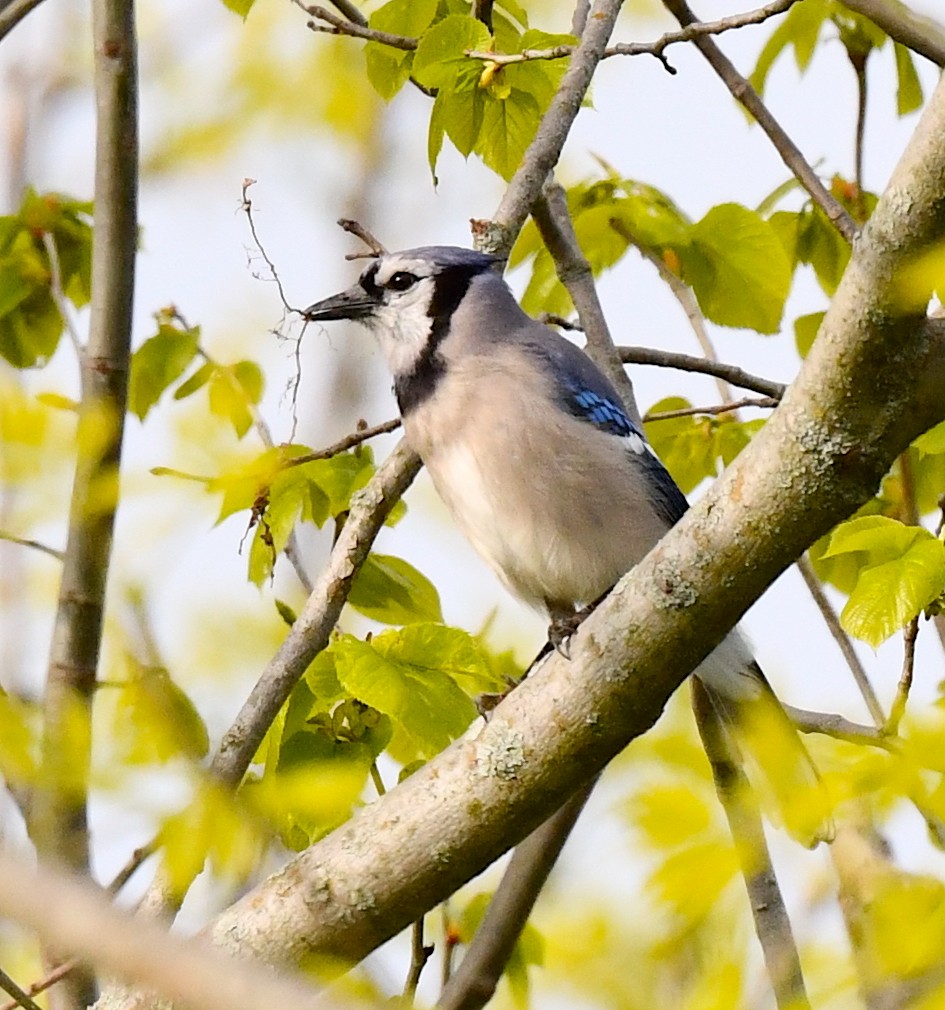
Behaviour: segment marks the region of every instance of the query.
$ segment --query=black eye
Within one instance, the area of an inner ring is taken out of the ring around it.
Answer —
[[[392,275],[385,286],[390,290],[399,291],[405,291],[415,284],[418,279],[416,275],[408,272],[398,271]]]

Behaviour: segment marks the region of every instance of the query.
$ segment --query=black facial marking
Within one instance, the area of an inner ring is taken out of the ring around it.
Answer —
[[[432,324],[429,340],[411,372],[398,378],[394,384],[394,391],[402,417],[420,405],[432,395],[439,380],[445,372],[446,365],[438,350],[440,344],[448,333],[451,317],[463,299],[474,277],[490,267],[488,263],[480,265],[465,265],[446,269],[434,276],[434,291],[428,311]]]
[[[379,262],[374,262],[364,271],[359,279],[360,286],[370,295],[375,298],[379,297],[380,290],[375,281],[376,276],[379,268]]]

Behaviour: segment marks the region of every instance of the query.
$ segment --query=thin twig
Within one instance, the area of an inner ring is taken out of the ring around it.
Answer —
[[[668,32],[651,42],[616,43],[605,50],[602,59],[618,56],[650,55],[662,59],[664,50],[670,45],[690,41],[699,36],[716,35],[727,31],[761,23],[785,12],[800,0],[777,0],[757,9],[723,18],[712,22],[698,22],[678,31]],[[470,58],[494,63],[500,66],[538,60],[554,60],[572,56],[576,46],[566,44],[542,50],[527,50],[512,54],[492,53],[470,50],[464,54]],[[675,75],[676,70],[664,62],[668,70]]]
[[[748,389],[777,400],[781,399],[785,390],[785,385],[749,373],[737,366],[709,360],[701,357],[638,346],[619,346],[618,350],[624,363],[669,368],[715,376],[744,389]]]
[[[868,53],[851,52],[848,48],[847,53],[855,72],[857,83],[857,115],[855,131],[854,176],[856,191],[855,197],[858,216],[862,222],[866,217],[863,164],[864,154],[868,88],[866,69]]]
[[[0,968],[0,986],[8,995],[12,997],[11,1007],[21,1006],[27,1010],[43,1010],[31,997],[31,995],[18,986],[14,979]]]
[[[413,1004],[421,975],[424,968],[434,952],[434,946],[424,944],[424,917],[421,916],[412,926],[411,935],[411,960],[402,998],[405,1005],[409,1007]]]
[[[64,327],[80,360],[85,351],[83,343],[74,322],[62,284],[61,265],[54,237],[49,231],[43,231],[42,240],[48,257],[50,269],[50,292],[61,318]]]
[[[290,313],[299,311],[289,305],[278,273],[272,261],[268,255],[257,233],[253,213],[253,205],[249,195],[249,189],[257,182],[254,178],[244,178],[241,190],[242,195],[241,210],[245,213],[254,244],[264,261],[277,288],[281,302],[285,311]]]
[[[490,1000],[540,893],[597,781],[597,777],[581,789],[556,813],[517,846],[484,917],[459,967],[448,980],[437,1004],[438,1010],[478,1010]]]
[[[881,729],[885,724],[885,714],[864,668],[857,655],[850,639],[842,627],[833,607],[822,588],[808,557],[804,555],[798,559],[797,566],[808,589],[829,630],[845,659],[876,727]]]
[[[330,0],[333,4],[340,12],[347,19],[358,24],[366,26],[368,24],[368,20],[358,7],[349,0]]]
[[[0,540],[5,541],[36,550],[56,559],[60,561],[64,561],[64,552],[48,546],[38,541],[31,539],[19,537],[4,531],[0,530]]]
[[[558,277],[567,290],[577,311],[586,339],[586,352],[611,379],[636,423],[641,420],[632,385],[618,354],[598,297],[592,270],[577,241],[564,190],[550,175],[532,209],[532,214],[545,245],[554,262]]]
[[[857,225],[843,207],[824,186],[799,149],[764,104],[754,89],[708,36],[694,37],[693,43],[700,51],[735,98],[748,110],[768,136],[783,161],[845,239],[852,243],[858,232]],[[699,22],[684,0],[663,0],[664,5],[677,19],[684,28]]]
[[[888,751],[898,753],[901,749],[901,743],[898,739],[886,735],[882,728],[855,723],[838,714],[816,712],[786,705],[782,707],[799,731],[806,734],[818,734],[854,744],[872,746]]]
[[[47,990],[70,974],[81,962],[76,958],[71,958],[58,965],[39,981],[30,984],[28,990],[29,996],[35,996]],[[19,999],[12,999],[0,1008],[0,1010],[15,1010],[19,1006],[23,1005]]]
[[[312,584],[304,559],[297,531],[294,526],[288,536],[283,552],[290,563],[301,585],[307,594],[311,592]],[[270,429],[257,405],[247,398],[245,404],[252,420],[254,429],[266,450],[276,446]],[[243,199],[243,208],[247,216],[253,237],[261,254],[265,259],[281,293],[282,289],[276,270],[266,254],[256,234],[251,205],[246,195],[247,186],[252,184],[252,180],[244,180]],[[190,326],[175,306],[172,310],[173,316],[185,330],[193,332]],[[207,363],[219,367],[219,363],[202,347],[198,347],[198,353]],[[283,297],[283,306],[288,308]]]
[[[940,22],[916,13],[897,0],[843,0],[844,6],[855,12],[866,16],[894,40],[925,57],[941,67],[945,67],[945,27]]]
[[[668,411],[645,414],[643,421],[660,421],[675,418],[700,414],[717,415],[724,413],[738,410],[745,407],[768,408],[768,409],[778,407],[779,401],[771,397],[754,398],[750,397],[745,397],[738,400],[718,405],[684,408]]]
[[[895,697],[891,707],[889,716],[884,727],[884,732],[890,735],[896,734],[905,711],[913,680],[915,652],[915,648],[919,625],[919,620],[916,616],[906,626],[903,631],[903,659],[901,673]]]
[[[380,31],[369,27],[365,24],[343,18],[320,6],[308,6],[299,0],[293,0],[293,3],[312,17],[326,24],[319,24],[315,21],[309,22],[308,26],[311,30],[338,35],[345,35],[379,43],[394,48],[411,52],[417,48],[418,39]]]
[[[345,232],[352,234],[361,239],[370,250],[373,256],[383,256],[387,250],[383,244],[366,228],[357,221],[352,219],[342,218],[336,222]],[[345,259],[361,258],[361,254],[349,254]]]
[[[779,1010],[810,1010],[796,944],[766,843],[760,815],[749,785],[741,769],[706,689],[697,678],[691,678],[693,708],[700,736],[710,763],[717,792],[730,827],[748,893],[757,936],[761,945],[768,974]]]
[[[318,450],[286,460],[284,465],[286,468],[301,465],[318,460],[330,458],[379,435],[392,432],[401,427],[403,421],[399,418],[394,418],[371,427],[365,427],[361,428],[322,450]]]

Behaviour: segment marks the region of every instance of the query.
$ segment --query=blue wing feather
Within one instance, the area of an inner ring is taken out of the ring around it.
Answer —
[[[609,380],[583,351],[549,330],[546,339],[527,342],[526,346],[541,362],[554,382],[560,406],[573,416],[608,434],[624,439],[632,439],[633,448],[627,448],[627,455],[647,484],[653,506],[670,526],[675,524],[688,508],[687,500],[665,467],[646,442],[644,434],[626,413],[620,397]],[[641,451],[635,450],[638,439]]]

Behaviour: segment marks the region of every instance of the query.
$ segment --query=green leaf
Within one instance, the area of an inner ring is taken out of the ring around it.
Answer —
[[[0,355],[16,368],[43,367],[57,350],[63,328],[62,320],[58,309],[46,289],[37,286],[15,309],[0,318]]]
[[[403,559],[371,552],[354,581],[347,602],[364,615],[387,624],[400,625],[422,622],[443,622],[438,592],[435,587],[424,575]]]
[[[392,48],[370,40],[365,46],[366,73],[369,82],[383,99],[389,102],[401,89],[411,76],[412,53]]]
[[[829,546],[822,556],[827,559],[846,554],[852,554],[859,569],[847,603],[841,615],[841,623],[848,632],[875,647],[909,622],[945,590],[945,545],[922,527],[910,526],[882,516],[865,516],[839,525],[831,535]]]
[[[368,80],[385,101],[390,101],[399,91],[410,77],[414,55],[412,51],[400,50],[371,41],[364,46]],[[437,0],[391,0],[375,11],[369,18],[369,26],[376,30],[409,37],[419,37],[427,30],[435,18],[437,10]]]
[[[479,21],[467,15],[454,14],[443,19],[423,34],[414,55],[413,72],[419,83],[428,88],[453,90],[461,84],[467,87],[476,87],[482,68],[463,54],[468,50],[485,51],[490,47],[491,37],[487,28]]]
[[[143,421],[152,407],[156,404],[165,390],[182,375],[197,354],[200,329],[184,330],[174,326],[161,323],[156,335],[148,339],[132,356],[130,372],[128,400],[129,410]]]
[[[437,13],[438,0],[389,0],[370,15],[369,26],[378,31],[410,37],[419,37],[430,27]]]
[[[645,424],[646,437],[683,492],[688,494],[707,477],[714,477],[718,473],[713,432],[708,419],[691,415],[681,417],[649,422]],[[689,408],[693,405],[686,399],[679,397],[668,397],[654,404],[647,413],[653,414]]]
[[[911,51],[896,41],[894,49],[897,78],[897,111],[900,116],[906,115],[918,109],[922,106],[924,99],[921,83],[916,70]]]
[[[850,255],[850,246],[818,207],[809,206],[798,215],[795,253],[796,261],[811,264],[823,289],[830,297],[834,294],[846,268]]]
[[[485,164],[506,180],[510,180],[519,166],[523,155],[534,136],[541,114],[538,104],[532,94],[513,88],[505,99],[492,99],[485,101],[481,126],[475,145],[476,152],[480,154]]]
[[[256,0],[222,0],[224,6],[245,19]]]
[[[488,678],[488,664],[472,670],[468,643],[457,648],[455,630],[436,625],[411,625],[399,631],[386,631],[365,643],[347,635],[331,646],[339,681],[350,694],[388,716],[408,734],[422,755],[431,757],[464,732],[477,714],[474,704],[457,682],[461,679],[467,681],[472,676]]]
[[[772,34],[762,50],[755,68],[750,77],[751,84],[759,94],[763,94],[768,74],[773,64],[787,47],[793,48],[798,69],[803,72],[807,68],[816,46],[824,22],[828,16],[830,8],[827,0],[806,0],[805,3],[794,5]]]
[[[801,316],[794,321],[795,342],[800,357],[805,358],[813,344],[826,313],[821,311]]]
[[[120,691],[115,716],[114,736],[122,743],[124,758],[134,764],[162,763],[177,757],[198,760],[206,756],[209,748],[209,739],[206,725],[190,698],[171,678],[167,670],[155,667],[144,667],[129,656],[126,660],[130,676]]]
[[[206,362],[176,389],[173,395],[174,400],[181,400],[191,395],[196,392],[208,382],[214,373],[215,367],[212,363]]]
[[[239,438],[243,437],[252,425],[253,417],[250,407],[258,402],[261,397],[263,385],[262,372],[254,362],[241,361],[231,366],[217,365],[209,381],[209,403],[211,412],[216,416],[229,420]]]
[[[783,247],[771,225],[754,212],[737,204],[724,204],[713,208],[693,226],[689,245],[679,250],[683,268],[683,279],[692,286],[703,312],[707,318],[722,325],[751,328],[761,333],[775,333],[778,329],[791,281],[791,267]]]

